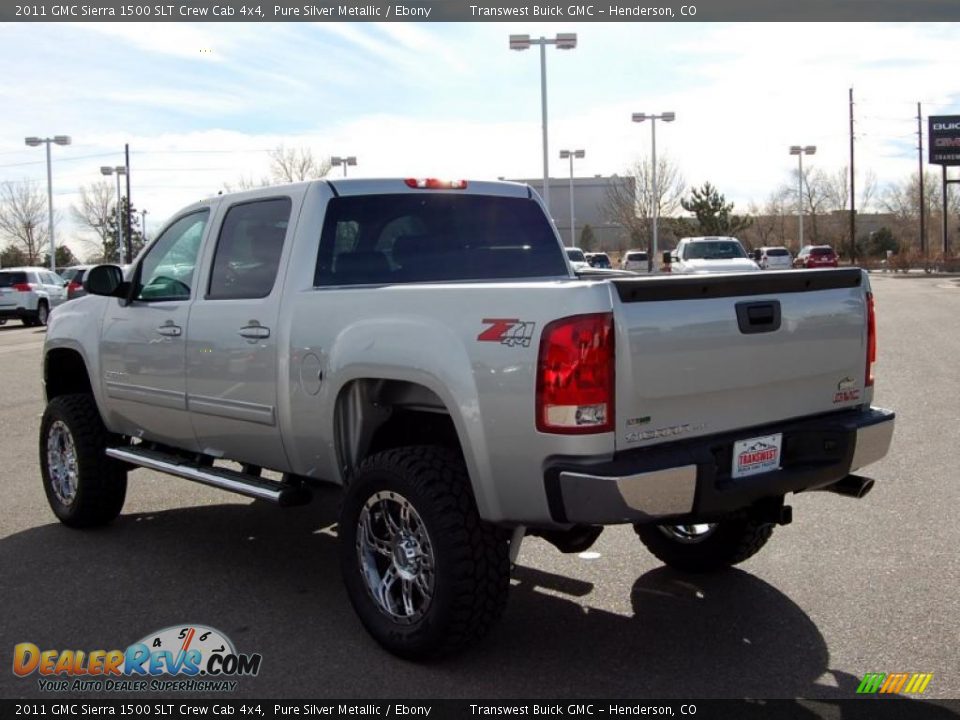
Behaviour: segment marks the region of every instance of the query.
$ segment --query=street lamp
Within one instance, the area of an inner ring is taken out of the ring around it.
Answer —
[[[804,248],[803,233],[803,205],[802,207],[803,167],[802,158],[804,154],[809,155],[815,154],[817,147],[812,145],[804,146],[795,145],[790,147],[790,154],[798,156],[799,167],[798,178],[798,205],[797,209],[798,215],[798,231],[799,249]]]
[[[632,113],[632,122],[642,122],[648,119],[651,120],[652,155],[651,174],[652,195],[651,199],[652,213],[652,235],[651,250],[648,254],[648,271],[653,272],[657,261],[658,243],[658,221],[659,199],[657,180],[656,135],[656,122],[659,118],[665,122],[671,122],[675,120],[675,112],[666,112],[659,114]]]
[[[102,175],[107,176],[115,173],[117,184],[117,204],[116,219],[118,238],[118,246],[117,250],[119,259],[119,264],[123,265],[123,246],[124,248],[123,227],[121,221],[121,195],[120,176],[126,174],[126,166],[120,166],[112,167],[108,166],[101,166],[100,170]]]
[[[561,150],[559,155],[561,159],[569,159],[570,167],[570,243],[571,247],[576,246],[575,233],[574,196],[574,185],[573,162],[574,158],[585,158],[585,150],[580,150]]]
[[[52,138],[41,138],[33,136],[25,138],[25,143],[27,146],[36,147],[42,144],[46,144],[46,155],[48,190],[48,213],[49,233],[50,255],[50,269],[55,272],[56,267],[55,256],[54,217],[52,199],[52,181],[51,152],[50,147],[51,143],[63,146],[71,144],[71,137],[66,135],[57,135]]]
[[[335,156],[331,158],[331,166],[343,166],[343,176],[347,177],[347,166],[357,166],[357,159],[355,156],[343,157]]]
[[[543,148],[543,198],[548,214],[552,215],[550,211],[549,192],[548,140],[547,123],[546,57],[545,49],[547,45],[555,45],[559,49],[564,50],[576,48],[578,36],[574,33],[559,33],[552,40],[544,37],[533,39],[528,35],[509,35],[509,49],[521,51],[529,49],[533,45],[540,45],[541,84],[542,126]]]
[[[146,216],[149,210],[143,209],[140,211],[142,220],[141,221],[141,231],[143,242],[145,245],[147,241],[146,222]]]

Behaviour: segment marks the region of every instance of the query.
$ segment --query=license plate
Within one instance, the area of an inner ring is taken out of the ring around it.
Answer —
[[[731,473],[732,478],[739,478],[779,469],[780,467],[782,440],[782,433],[772,434],[735,442],[733,448],[733,457]]]

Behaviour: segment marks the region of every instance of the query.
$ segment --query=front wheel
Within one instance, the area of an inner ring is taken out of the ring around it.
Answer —
[[[700,573],[721,570],[744,561],[759,551],[772,536],[773,524],[756,522],[745,518],[731,518],[708,524],[663,525],[637,524],[634,528],[641,541],[651,553],[668,566],[684,572]]]
[[[453,652],[485,635],[503,613],[510,583],[507,535],[480,519],[470,488],[466,470],[458,452],[444,448],[427,446],[392,449],[366,458],[347,489],[339,521],[341,571],[350,600],[366,630],[388,651],[408,659],[424,659]]]
[[[119,514],[124,503],[127,483],[126,471],[123,465],[105,455],[109,435],[101,419],[93,396],[88,394],[72,394],[56,397],[48,403],[41,422],[39,445],[40,465],[44,488],[50,507],[61,522],[72,527],[89,527],[107,524]]]

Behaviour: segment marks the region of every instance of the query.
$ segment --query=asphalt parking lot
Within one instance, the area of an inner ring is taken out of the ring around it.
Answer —
[[[763,552],[729,573],[686,577],[660,566],[626,526],[606,530],[589,557],[560,554],[537,538],[524,542],[505,619],[483,643],[460,656],[424,666],[400,661],[378,649],[356,620],[340,582],[335,549],[336,491],[323,492],[310,506],[284,510],[143,470],[132,473],[124,514],[108,528],[80,533],[58,525],[46,505],[37,464],[37,433],[41,412],[40,365],[43,331],[11,322],[0,328],[0,465],[4,489],[0,530],[0,698],[39,697],[36,679],[17,679],[9,668],[14,643],[31,642],[45,648],[119,649],[155,630],[184,623],[202,623],[223,630],[242,651],[263,654],[261,674],[244,680],[232,697],[347,698],[770,697],[851,698],[865,672],[933,672],[925,698],[960,697],[960,527],[954,515],[960,496],[956,467],[960,445],[960,281],[925,277],[873,276],[879,323],[879,359],[875,404],[897,410],[898,422],[891,455],[866,473],[878,481],[872,493],[860,501],[822,492],[793,498],[794,524],[777,530]]]

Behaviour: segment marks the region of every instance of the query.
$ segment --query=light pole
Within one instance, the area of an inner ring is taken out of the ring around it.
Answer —
[[[585,158],[585,150],[580,150],[561,150],[559,155],[561,159],[569,159],[570,169],[570,247],[576,246],[574,202],[574,185],[573,162],[574,158]]]
[[[107,176],[112,174],[116,174],[117,188],[117,204],[116,219],[118,243],[117,253],[118,251],[119,264],[123,264],[124,255],[123,250],[124,245],[123,228],[121,221],[121,197],[120,176],[126,174],[126,170],[125,166],[118,166],[114,167],[106,166],[101,166],[100,170],[102,175]]]
[[[648,271],[653,272],[657,264],[658,240],[658,224],[659,196],[657,182],[656,133],[655,134],[656,122],[659,118],[665,122],[671,122],[675,120],[675,112],[666,112],[659,114],[632,113],[632,122],[642,122],[648,119],[651,120],[652,155],[651,174],[652,195],[651,199],[652,215],[652,235],[651,250],[648,254]]]
[[[562,50],[575,48],[577,44],[577,35],[573,33],[558,33],[555,38],[549,39],[542,36],[538,39],[533,39],[528,35],[509,35],[509,49],[521,51],[529,49],[533,45],[540,45],[541,81],[542,131],[543,145],[543,198],[548,214],[552,217],[549,199],[549,157],[548,153],[546,67],[546,45],[553,45]]]
[[[146,224],[146,216],[149,210],[143,209],[140,212],[142,217],[141,224],[141,231],[144,244],[146,244],[147,239]]]
[[[343,176],[347,178],[347,166],[357,166],[357,158],[354,156],[343,157],[335,156],[331,158],[331,166],[343,166]]]
[[[64,135],[57,135],[52,138],[41,138],[33,136],[25,138],[25,145],[35,147],[41,144],[46,144],[46,155],[48,190],[48,212],[50,255],[50,269],[55,272],[56,265],[55,256],[54,219],[52,195],[52,180],[51,151],[50,147],[51,143],[63,146],[69,145],[72,141],[70,136]]]
[[[802,193],[803,183],[803,167],[802,158],[804,154],[809,155],[815,154],[817,147],[812,145],[804,146],[795,145],[790,147],[790,154],[798,156],[799,167],[798,178],[798,205],[797,209],[798,215],[798,238],[800,251],[804,247],[803,232],[803,197]]]

